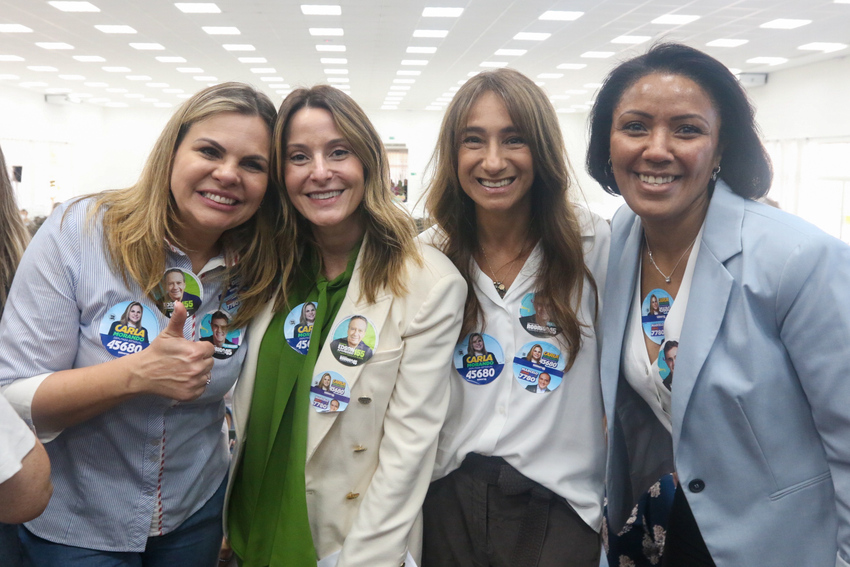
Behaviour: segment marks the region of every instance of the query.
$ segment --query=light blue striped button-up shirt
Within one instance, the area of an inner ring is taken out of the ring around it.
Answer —
[[[45,444],[52,464],[53,496],[44,514],[26,525],[38,537],[64,544],[110,551],[143,551],[152,525],[164,534],[177,528],[212,496],[225,476],[229,462],[223,398],[235,382],[246,351],[244,332],[239,339],[239,347],[229,358],[216,358],[210,384],[200,398],[187,404],[152,395],[137,396],[85,422],[58,432],[38,432],[42,440],[54,438]],[[65,369],[87,367],[112,360],[121,341],[114,342],[109,330],[130,302],[139,301],[144,307],[143,325],[151,342],[168,320],[135,284],[128,287],[110,264],[104,244],[100,214],[93,223],[86,222],[90,199],[74,205],[58,207],[38,232],[23,257],[10,292],[0,328],[0,386],[20,415],[30,420],[30,404],[37,385],[50,373]],[[183,332],[186,339],[198,338],[205,316],[238,303],[227,297],[223,256],[211,260],[197,276],[202,286],[201,307],[187,322]],[[192,273],[191,260],[176,249],[166,245],[168,265]]]

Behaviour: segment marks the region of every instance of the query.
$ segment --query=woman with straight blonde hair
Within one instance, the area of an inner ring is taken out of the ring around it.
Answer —
[[[276,113],[268,97],[245,84],[226,83],[205,89],[186,101],[171,118],[156,143],[137,184],[129,188],[79,199],[61,207],[41,228],[22,259],[0,329],[4,348],[0,361],[0,384],[11,402],[46,444],[53,468],[54,493],[45,513],[18,532],[29,559],[38,566],[138,565],[207,567],[215,563],[221,541],[221,514],[229,456],[224,426],[224,396],[235,383],[248,344],[240,328],[271,298],[280,267],[272,241],[281,210],[277,192],[267,192],[271,130]],[[191,317],[180,300],[159,311],[155,291],[166,272],[179,268],[196,297]],[[231,316],[237,349],[231,357],[214,358],[214,344],[197,340],[218,310]]]
[[[441,436],[433,482],[425,502],[425,543],[422,563],[427,567],[481,565],[510,566],[598,566],[604,468],[604,445],[595,328],[598,305],[596,285],[603,283],[610,235],[606,222],[571,203],[571,176],[557,116],[545,93],[528,78],[513,70],[502,69],[478,74],[461,87],[446,111],[432,162],[435,169],[426,204],[437,226],[425,236],[449,257],[464,277],[469,290],[461,335],[450,377],[452,403]],[[464,365],[459,357],[470,333],[484,335],[491,354]],[[524,324],[532,315],[545,313],[549,320],[531,326]]]
[[[417,520],[433,467],[437,439],[449,401],[445,372],[460,327],[466,286],[452,264],[435,249],[416,243],[412,219],[392,202],[386,154],[377,131],[357,104],[338,89],[322,85],[293,91],[282,103],[274,133],[271,175],[283,189],[284,229],[278,249],[283,258],[283,280],[276,299],[249,327],[253,341],[234,396],[234,411],[238,443],[227,509],[227,526],[232,547],[244,567],[315,567],[316,563],[341,567],[396,566],[419,556],[421,537]],[[304,304],[317,305],[310,339],[285,340],[285,329],[297,323]]]
[[[20,217],[15,200],[14,191],[9,177],[4,155],[0,148],[0,316],[2,316],[3,310],[15,272],[29,240],[29,234]]]

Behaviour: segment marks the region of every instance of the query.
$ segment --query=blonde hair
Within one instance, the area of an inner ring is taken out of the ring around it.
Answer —
[[[134,280],[154,301],[153,290],[159,285],[166,267],[165,240],[183,249],[177,230],[182,226],[176,204],[170,190],[170,183],[176,150],[192,125],[222,113],[236,113],[248,116],[257,116],[272,130],[276,113],[273,105],[266,95],[246,84],[229,82],[204,89],[183,103],[168,122],[157,140],[136,184],[126,189],[111,191],[96,196],[90,211],[90,220],[103,206],[103,236],[112,263],[127,284]],[[224,232],[221,238],[227,258],[227,281],[239,287],[240,308],[232,322],[235,328],[243,326],[272,298],[280,267],[274,242],[280,219],[281,206],[278,192],[270,185],[258,210],[247,222]]]
[[[29,234],[21,219],[16,203],[13,189],[8,173],[4,156],[0,148],[0,316],[3,311],[15,272],[30,238]]]
[[[381,289],[386,289],[395,295],[403,295],[407,293],[405,262],[410,258],[421,264],[421,256],[415,245],[415,226],[409,214],[397,207],[391,199],[388,159],[379,135],[370,120],[356,102],[341,91],[328,85],[317,85],[309,89],[305,88],[295,89],[281,104],[274,130],[271,163],[271,173],[274,184],[280,187],[283,204],[283,222],[282,239],[278,246],[282,259],[283,270],[282,287],[275,304],[275,311],[279,311],[288,305],[287,291],[294,282],[296,267],[301,263],[308,246],[316,246],[310,224],[294,207],[288,196],[285,183],[286,145],[289,124],[295,114],[303,108],[322,108],[330,113],[337,128],[362,164],[364,177],[364,197],[355,214],[361,215],[365,226],[365,237],[361,251],[362,257],[361,272],[369,275],[362,280],[362,296],[372,304]]]
[[[487,324],[480,302],[473,289],[474,252],[479,248],[475,204],[463,191],[458,176],[458,154],[462,135],[471,108],[481,95],[490,91],[503,102],[515,126],[526,141],[533,159],[534,179],[530,192],[531,204],[529,234],[539,240],[543,255],[536,277],[536,294],[548,310],[551,321],[562,329],[561,340],[566,343],[569,353],[567,369],[572,365],[581,345],[583,325],[578,319],[577,308],[582,298],[584,279],[588,280],[595,296],[596,285],[592,275],[584,263],[580,225],[570,198],[571,172],[562,135],[555,111],[545,93],[529,79],[517,71],[505,68],[478,74],[467,81],[458,91],[446,111],[431,162],[433,176],[426,198],[426,206],[434,221],[446,235],[441,250],[452,260],[467,282],[469,291],[465,308],[461,336]]]

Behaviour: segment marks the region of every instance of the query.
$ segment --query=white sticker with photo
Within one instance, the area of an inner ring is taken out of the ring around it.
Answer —
[[[344,411],[347,407],[350,401],[351,394],[349,386],[345,378],[340,374],[334,371],[325,371],[315,375],[311,384],[310,393],[310,403],[313,408],[320,413],[331,413]]]
[[[155,313],[137,301],[124,301],[113,306],[108,310],[101,321],[100,328],[101,341],[106,350],[114,356],[119,357],[138,352],[146,348],[159,332],[159,326]]]
[[[221,309],[212,313],[206,314],[201,320],[199,331],[199,340],[203,342],[209,342],[213,344],[215,348],[213,356],[216,359],[227,359],[231,357],[240,346],[241,338],[241,329],[230,330],[230,318],[228,314]]]
[[[641,306],[641,315],[642,325],[645,335],[655,343],[660,345],[664,340],[664,323],[671,308],[672,308],[674,301],[671,295],[666,291],[657,287],[651,291],[644,299]]]
[[[457,371],[464,380],[475,385],[485,385],[494,381],[501,373],[504,367],[504,352],[498,341],[490,335],[481,333],[471,333],[464,338],[462,342],[457,345],[453,357],[454,365]]]
[[[165,272],[159,286],[153,290],[153,294],[159,308],[165,316],[170,318],[173,311],[175,302],[181,302],[186,308],[189,316],[194,315],[202,306],[203,287],[199,279],[190,272],[179,268],[169,268]]]
[[[379,338],[376,326],[367,318],[362,315],[352,315],[342,320],[333,331],[330,347],[333,356],[341,363],[347,366],[357,366],[363,364],[369,360],[377,349]]]
[[[311,336],[317,313],[318,307],[317,302],[310,301],[298,305],[290,311],[285,320],[284,325],[284,337],[288,345],[298,353],[306,355],[309,349]]]
[[[556,389],[563,382],[563,375],[566,363],[559,348],[551,343],[543,341],[532,341],[522,346],[513,360],[513,369],[515,378],[521,387],[532,393],[548,393]]]

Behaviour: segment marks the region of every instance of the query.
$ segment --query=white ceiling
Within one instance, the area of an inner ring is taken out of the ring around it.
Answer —
[[[799,50],[799,46],[815,42],[850,44],[850,0],[408,0],[305,0],[312,4],[340,4],[341,16],[305,15],[295,0],[213,0],[222,12],[210,14],[184,13],[167,0],[90,0],[99,12],[64,13],[44,0],[0,0],[0,24],[20,24],[33,30],[28,33],[0,33],[0,84],[19,86],[43,93],[82,93],[84,101],[98,105],[163,106],[180,104],[180,94],[164,91],[181,89],[184,97],[211,82],[236,80],[263,86],[276,102],[281,99],[287,87],[270,88],[263,77],[277,77],[292,87],[327,82],[329,78],[348,78],[352,96],[367,110],[381,109],[391,91],[407,92],[397,110],[423,110],[447,96],[484,62],[504,62],[542,83],[560,109],[579,108],[591,99],[594,86],[616,62],[643,51],[653,40],[666,39],[681,41],[711,53],[730,67],[745,72],[767,72],[847,55],[848,48],[830,53]],[[423,8],[438,6],[464,8],[458,18],[423,17]],[[812,20],[797,29],[764,29],[760,25],[779,18]],[[682,25],[652,24],[651,20],[667,14],[700,16],[696,21]],[[540,21],[539,16],[549,10],[584,12],[574,21]],[[734,48],[706,47],[707,42],[719,39],[746,39],[748,43]],[[105,34],[95,25],[126,25],[136,30],[136,34]],[[234,26],[240,35],[209,35],[202,26]],[[308,28],[342,28],[344,36],[313,37]],[[653,38],[637,46],[613,43],[612,39],[626,35]],[[773,66],[746,62],[754,57],[783,57],[789,62]],[[513,39],[520,32],[551,33],[543,42]],[[414,37],[414,30],[447,30],[445,39]],[[223,49],[224,44],[251,44],[256,51],[233,52]],[[50,50],[35,45],[42,42],[64,42],[74,49]],[[154,51],[134,49],[129,43],[158,43],[165,49]],[[346,46],[344,53],[320,53],[319,44]],[[587,51],[615,52],[607,60],[581,57]],[[407,54],[407,47],[436,47],[434,54]],[[495,56],[499,49],[527,49],[522,56]],[[241,63],[238,57],[264,57],[268,63]],[[322,57],[345,58],[348,64],[322,64]],[[100,56],[104,62],[79,62],[73,56]],[[587,64],[581,70],[558,70],[558,64]],[[186,63],[162,63],[156,57],[183,57]],[[425,66],[402,65],[403,60],[427,61]],[[563,73],[561,78],[536,78],[543,73]],[[400,76],[398,71],[422,71],[419,76]],[[126,67],[129,71],[107,72],[102,67]],[[54,71],[30,70],[35,66],[53,66]],[[272,68],[274,73],[254,73],[254,68]],[[195,72],[178,72],[185,67],[201,69]],[[413,83],[394,83],[398,79],[414,79]],[[326,72],[331,69],[347,70],[347,74]],[[127,92],[110,92],[106,89],[123,89]]]

